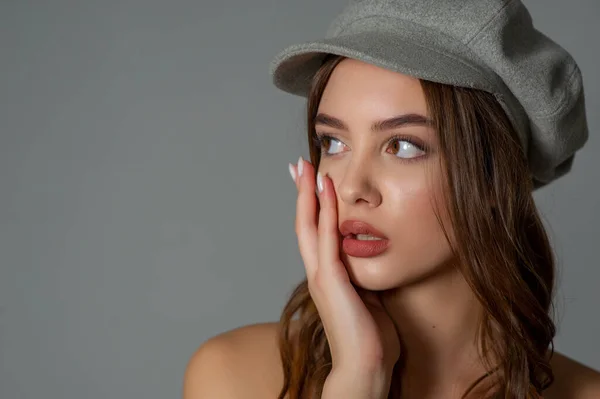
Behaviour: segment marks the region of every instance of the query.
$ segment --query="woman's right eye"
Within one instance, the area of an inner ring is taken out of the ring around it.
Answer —
[[[330,147],[338,148],[342,148],[344,144],[339,140],[331,136],[322,134],[324,135],[317,135],[315,139],[315,145],[319,148],[322,155],[328,156],[337,154],[337,152],[329,153]]]

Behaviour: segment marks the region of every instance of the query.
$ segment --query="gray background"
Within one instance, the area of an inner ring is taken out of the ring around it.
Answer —
[[[304,275],[293,226],[296,194],[286,164],[308,154],[304,136],[303,100],[275,90],[268,74],[268,61],[284,45],[319,37],[346,1],[250,1],[132,0],[39,2],[0,0],[0,398],[179,398],[183,373],[189,357],[205,339],[225,330],[249,323],[276,320],[292,288]],[[600,96],[599,63],[600,5],[597,0],[528,0],[536,26],[573,53],[584,75],[591,140],[576,158],[573,173],[535,194],[561,263],[557,349],[586,364],[600,369],[599,270],[597,254],[600,232],[599,116]]]

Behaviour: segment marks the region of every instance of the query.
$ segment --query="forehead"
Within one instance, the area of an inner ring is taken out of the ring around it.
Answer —
[[[336,66],[326,86],[319,105],[319,111],[331,113],[341,117],[351,116],[371,118],[385,118],[401,113],[413,113],[427,114],[426,102],[420,82],[416,78],[353,59],[345,59]]]

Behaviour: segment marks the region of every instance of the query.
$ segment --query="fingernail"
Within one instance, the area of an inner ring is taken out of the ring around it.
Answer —
[[[296,174],[291,163],[288,163],[288,166],[290,174],[294,182],[296,181]]]
[[[317,186],[320,193],[324,192],[323,191],[323,180],[321,175],[319,171],[317,174]]]
[[[303,160],[302,156],[300,156],[298,162],[298,175],[301,176],[302,176],[303,170]]]

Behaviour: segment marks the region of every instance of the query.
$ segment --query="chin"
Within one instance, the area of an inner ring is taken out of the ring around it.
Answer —
[[[396,262],[391,262],[383,258],[358,258],[345,256],[343,260],[348,271],[350,279],[354,285],[367,290],[374,291],[382,291],[399,288],[420,283],[430,279],[446,270],[444,266],[448,262],[436,262],[432,265],[419,265],[415,262],[408,262],[404,263]]]
[[[414,276],[407,275],[405,268],[398,264],[393,265],[387,262],[370,258],[354,258],[350,257],[345,261],[351,282],[361,288],[372,291],[382,291],[396,288],[405,284],[410,280],[414,280]]]

